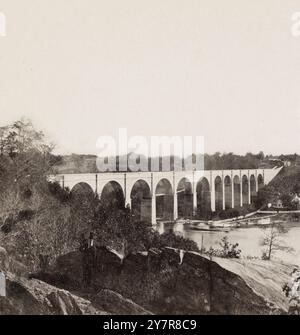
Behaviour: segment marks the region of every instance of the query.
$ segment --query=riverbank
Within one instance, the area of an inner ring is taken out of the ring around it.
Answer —
[[[282,221],[286,221],[290,220],[289,215],[296,214],[300,214],[300,210],[288,211],[267,211],[257,210],[257,211],[249,213],[245,215],[231,218],[227,219],[217,220],[207,220],[185,219],[179,219],[173,222],[175,223],[177,222],[181,223],[195,225],[200,224],[204,224],[210,227],[220,227],[224,226],[224,228],[230,228],[230,227],[234,228],[239,227],[239,223],[240,224],[246,223],[246,225],[250,224],[255,225],[255,224],[260,225],[265,225],[272,222],[265,220],[277,217],[281,217]],[[171,223],[172,222],[166,221],[167,222]]]
[[[221,240],[226,236],[230,243],[237,243],[239,244],[238,248],[242,251],[241,255],[246,258],[249,257],[260,259],[266,248],[262,244],[263,240],[269,232],[270,225],[266,224],[259,225],[253,224],[245,224],[228,229],[223,228],[215,229],[208,229],[208,225],[205,225],[204,229],[196,229],[192,225],[181,222],[177,222],[175,223],[160,223],[155,228],[160,234],[164,233],[173,232],[185,238],[187,238],[196,242],[200,250],[204,247],[207,251],[211,248],[215,249],[219,249]],[[280,235],[280,242],[281,246],[290,248],[290,251],[286,250],[276,250],[274,253],[274,258],[288,263],[300,265],[300,247],[299,243],[300,237],[300,225],[299,221],[294,221],[284,214],[281,214],[270,219],[276,222],[282,222],[286,232]]]
[[[228,231],[231,229],[243,227],[254,226],[265,226],[269,225],[275,221],[270,220],[275,217],[279,214],[265,215],[259,215],[256,213],[252,216],[229,219],[224,220],[208,221],[199,220],[183,219],[177,220],[173,222],[165,221],[167,222],[160,222],[163,224],[182,224],[187,226],[191,229],[202,231]]]

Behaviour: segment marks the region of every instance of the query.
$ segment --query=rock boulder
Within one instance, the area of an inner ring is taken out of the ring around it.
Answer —
[[[123,296],[117,293],[107,289],[103,289],[98,293],[92,301],[92,304],[96,307],[118,315],[150,315],[151,313],[135,303],[132,300],[124,298]]]

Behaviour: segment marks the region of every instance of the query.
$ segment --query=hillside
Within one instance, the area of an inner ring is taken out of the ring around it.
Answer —
[[[283,167],[276,177],[266,186],[259,191],[257,196],[256,203],[257,208],[261,208],[269,203],[271,203],[276,206],[281,201],[281,207],[291,210],[299,209],[300,204],[295,196],[300,194],[300,166],[298,165],[288,167]]]
[[[288,167],[284,167],[276,177],[271,181],[270,186],[274,188],[277,191],[281,193],[300,193],[300,166],[296,165],[294,166]]]

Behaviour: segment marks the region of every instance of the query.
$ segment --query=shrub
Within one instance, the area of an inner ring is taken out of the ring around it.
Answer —
[[[197,243],[189,239],[177,235],[172,232],[168,232],[158,236],[158,246],[154,245],[151,247],[157,247],[159,248],[168,246],[169,247],[190,251],[194,251],[198,252],[200,251],[198,246]]]
[[[225,258],[240,258],[241,256],[241,251],[242,250],[238,249],[239,244],[237,243],[233,244],[228,241],[228,237],[226,236],[222,238],[220,244],[221,249],[215,249],[211,247],[208,251],[204,252],[210,256],[213,256]]]
[[[18,214],[18,221],[20,221],[31,220],[33,217],[35,212],[32,210],[28,209],[26,210],[21,210]]]
[[[293,213],[292,216],[293,221],[299,221],[300,219],[300,213]]]
[[[14,227],[16,222],[15,221],[12,215],[10,215],[4,222],[4,223],[1,227],[1,232],[3,232],[4,234],[8,234],[13,230],[13,226]]]

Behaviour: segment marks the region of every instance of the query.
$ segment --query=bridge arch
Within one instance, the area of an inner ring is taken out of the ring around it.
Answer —
[[[89,183],[83,182],[77,182],[70,190],[71,196],[74,197],[83,197],[81,196],[88,197],[95,197],[95,195],[94,191],[92,187]]]
[[[134,221],[140,221],[147,222],[147,223],[151,222],[151,190],[149,185],[145,180],[141,179],[138,179],[133,185],[131,189],[130,195],[131,203],[131,213]]]
[[[208,219],[210,217],[211,209],[211,193],[210,186],[209,182],[207,178],[203,177],[198,182],[196,186],[197,200],[197,216],[204,219]]]
[[[184,177],[179,181],[176,192],[177,192],[177,199],[178,213],[178,217],[186,218],[187,217],[192,217],[193,213],[193,195],[192,184],[190,180],[188,178]]]
[[[241,200],[240,177],[237,175],[235,175],[233,179],[234,197],[234,208],[236,208],[240,207],[241,201]]]
[[[225,209],[228,209],[232,207],[232,181],[230,176],[228,175],[226,175],[224,179],[224,184],[225,202]]]
[[[104,186],[101,193],[101,202],[107,207],[109,207],[121,209],[125,207],[125,197],[123,189],[121,185],[116,181],[111,181],[107,182]]]
[[[169,220],[173,219],[174,209],[174,198],[172,186],[169,180],[165,178],[162,178],[156,185],[155,191],[156,211],[156,215],[157,219],[162,219]]]
[[[76,184],[75,184],[70,191],[71,198],[73,203],[77,205],[75,206],[82,209],[85,208],[89,208],[91,204],[95,199],[95,193],[92,187],[88,183],[84,182],[80,182]]]
[[[222,178],[219,176],[217,176],[214,181],[215,193],[215,207],[216,211],[219,211],[223,209],[223,191]]]

